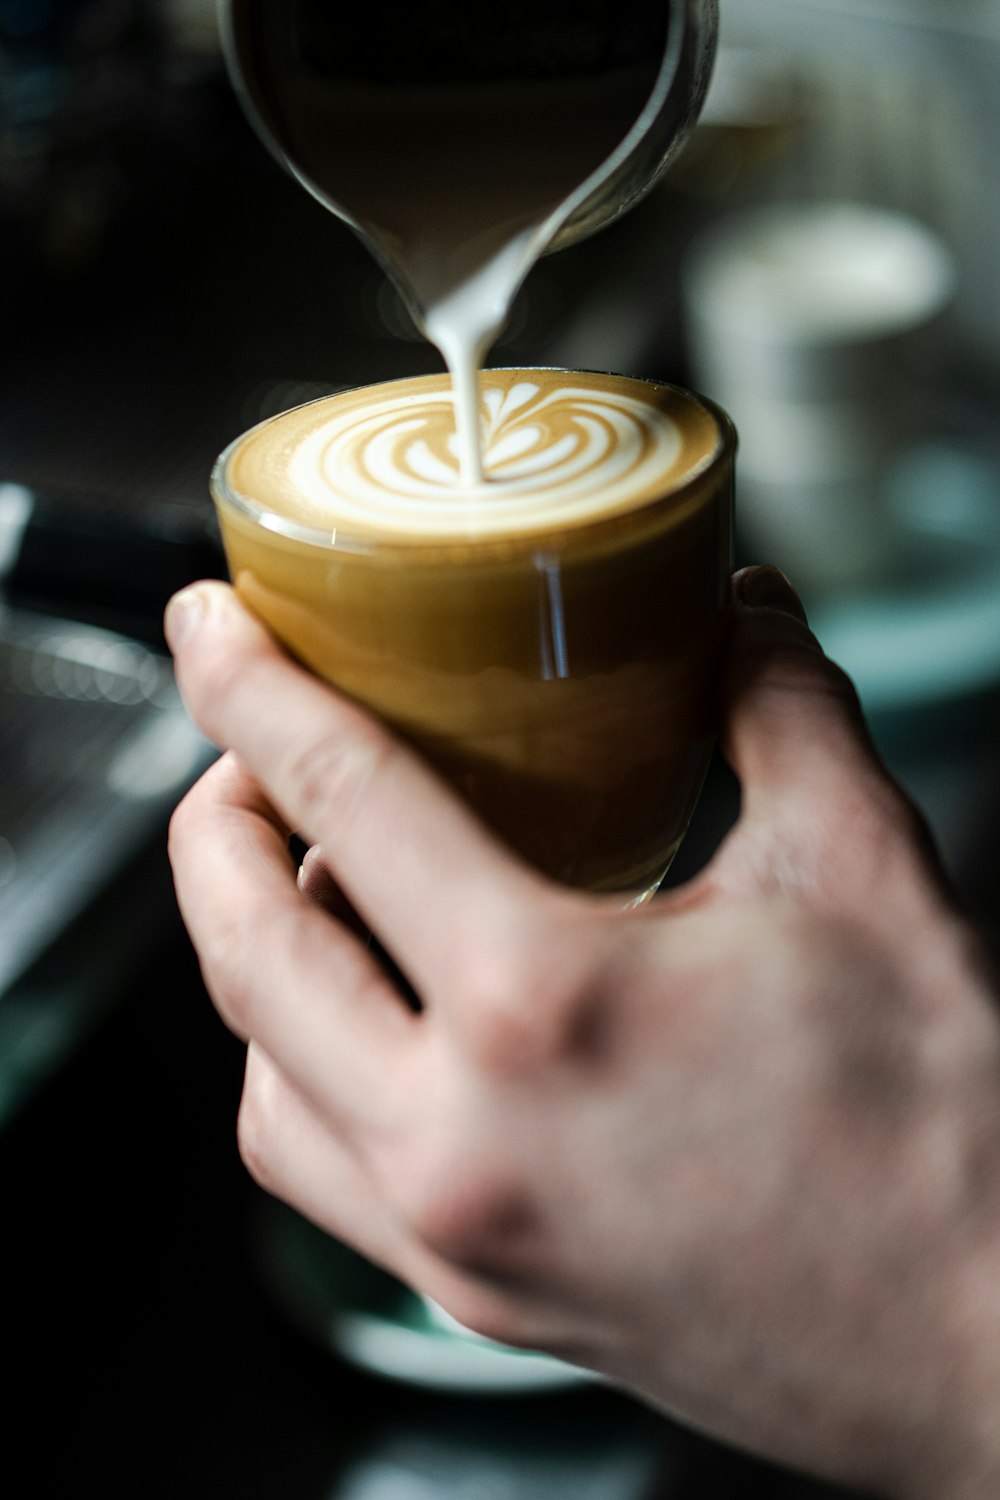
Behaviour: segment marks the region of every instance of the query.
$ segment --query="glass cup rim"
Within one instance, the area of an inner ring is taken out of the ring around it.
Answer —
[[[220,512],[227,509],[271,534],[327,551],[368,554],[392,552],[427,556],[472,548],[481,553],[509,553],[524,548],[535,550],[563,537],[592,534],[653,507],[679,503],[734,457],[738,440],[733,421],[717,403],[697,391],[655,377],[623,375],[617,372],[550,366],[511,365],[487,368],[483,373],[525,373],[581,375],[618,379],[673,392],[697,403],[713,418],[719,433],[716,446],[673,487],[624,512],[597,516],[585,522],[504,536],[446,535],[423,536],[359,535],[340,525],[330,530],[294,520],[255,501],[230,485],[226,474],[231,459],[250,434],[292,412],[353,392],[423,379],[425,375],[394,377],[333,390],[259,420],[235,437],[220,453],[210,473],[210,494]]]

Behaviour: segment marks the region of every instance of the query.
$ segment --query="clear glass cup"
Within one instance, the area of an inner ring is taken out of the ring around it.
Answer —
[[[306,525],[278,512],[270,495],[249,489],[239,470],[248,444],[281,416],[239,437],[218,459],[211,484],[232,580],[244,601],[302,663],[382,717],[414,745],[509,844],[535,866],[560,882],[641,902],[656,891],[684,835],[711,753],[720,662],[728,610],[735,433],[726,415],[705,399],[649,382],[629,381],[628,386],[689,414],[710,435],[704,463],[633,509],[529,535],[381,538]],[[573,371],[572,380],[594,386],[623,379]],[[368,388],[381,398],[392,387],[448,381],[444,376]],[[365,402],[365,390],[323,398],[323,402]]]

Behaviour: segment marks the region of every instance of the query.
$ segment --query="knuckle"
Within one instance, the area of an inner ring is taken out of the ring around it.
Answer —
[[[485,1339],[513,1347],[536,1348],[539,1340],[524,1312],[510,1296],[478,1285],[460,1283],[448,1287],[444,1295],[445,1300],[438,1304],[446,1314],[463,1328]]]
[[[254,1004],[252,996],[252,976],[248,971],[239,934],[230,929],[214,935],[211,941],[203,942],[200,948],[199,957],[203,978],[216,1009],[231,1030],[243,1038],[251,1037],[254,1030]]]
[[[806,626],[784,620],[778,636],[762,628],[742,642],[735,669],[740,679],[753,679],[777,694],[810,692],[836,699],[853,712],[860,714],[859,699],[852,680],[843,669],[824,654],[815,638]]]
[[[837,701],[852,709],[857,709],[858,701],[852,682],[841,668],[813,649],[803,646],[789,649],[780,663],[773,668],[770,681],[777,690],[783,689],[796,693],[808,692]]]
[[[838,703],[850,719],[860,726],[864,724],[864,713],[856,686],[846,671],[836,663],[824,657],[821,665],[822,669],[816,675],[812,685],[815,691],[822,693]]]
[[[276,912],[270,920],[268,952],[262,954],[259,931],[259,922],[253,913],[235,910],[216,922],[211,931],[199,937],[198,954],[204,981],[216,1008],[229,1027],[243,1038],[250,1038],[257,1032],[258,1012],[262,998],[266,1000],[270,987],[269,957],[272,951],[294,952],[295,932],[289,932],[287,920]]]
[[[202,796],[200,781],[187,792],[174,809],[169,820],[167,832],[167,853],[172,863],[176,864],[180,850],[186,845],[190,829],[197,827]]]
[[[287,1187],[290,1174],[294,1176],[297,1153],[295,1148],[296,1132],[289,1132],[289,1120],[295,1118],[296,1106],[294,1090],[268,1056],[251,1044],[247,1052],[244,1080],[236,1126],[236,1139],[240,1158],[253,1179],[268,1192],[280,1197]]]
[[[477,1160],[457,1161],[454,1154],[424,1163],[421,1168],[407,1174],[403,1210],[413,1233],[422,1243],[451,1265],[483,1271],[502,1265],[515,1246],[530,1234],[536,1215],[526,1187],[513,1175]]]
[[[269,1101],[270,1089],[259,1079],[252,1079],[248,1073],[241,1100],[237,1121],[237,1143],[240,1159],[254,1181],[266,1191],[273,1191],[276,1187],[272,1145],[273,1132],[271,1127],[272,1111]]]
[[[279,992],[289,955],[304,952],[309,944],[311,933],[310,912],[302,907],[291,906],[284,909],[271,909],[267,915],[266,941],[261,940],[261,915],[258,907],[234,910],[216,924],[212,931],[200,940],[199,955],[206,982],[217,1008],[230,1025],[243,1036],[254,1037],[275,994]]]
[[[527,1011],[520,996],[493,995],[485,1002],[481,994],[476,999],[476,1015],[469,1028],[472,1054],[480,1069],[487,1073],[503,1077],[531,1071],[548,1058],[549,1040],[533,1014]]]
[[[467,962],[466,1004],[461,1011],[470,1058],[482,1072],[502,1078],[527,1074],[552,1067],[565,1058],[575,1045],[579,1004],[574,987],[567,982],[559,962],[538,965],[522,962],[517,956],[483,950]]]
[[[389,752],[386,742],[376,729],[359,723],[352,730],[349,738],[337,739],[328,734],[310,740],[294,749],[287,768],[287,781],[294,790],[295,805],[306,829],[323,828],[334,816],[339,827],[350,821],[364,801],[371,786],[379,783],[387,768]]]
[[[250,800],[256,802],[261,798],[260,788],[232,752],[228,751],[221,754],[187,791],[172,811],[167,827],[167,853],[173,863],[188,846],[194,848],[213,836],[220,819],[225,819],[235,806]]]

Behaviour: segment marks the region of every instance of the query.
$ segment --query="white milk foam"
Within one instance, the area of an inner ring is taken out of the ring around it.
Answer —
[[[485,480],[472,486],[460,482],[460,452],[454,424],[455,395],[446,383],[429,392],[427,381],[399,382],[366,391],[364,401],[351,400],[351,393],[299,410],[282,441],[282,489],[288,484],[295,496],[295,518],[307,525],[365,535],[385,533],[423,538],[466,535],[499,536],[574,525],[633,506],[662,489],[684,456],[685,442],[680,426],[666,411],[619,390],[574,383],[541,383],[528,377],[505,382],[486,370],[480,378],[480,418]]]

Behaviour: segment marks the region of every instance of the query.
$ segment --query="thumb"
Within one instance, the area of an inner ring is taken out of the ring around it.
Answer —
[[[879,892],[887,879],[896,880],[895,901],[887,904],[887,920],[897,920],[899,890],[904,888],[925,904],[929,893],[938,903],[947,888],[926,822],[882,766],[869,736],[856,692],[847,675],[827,659],[809,628],[800,600],[776,568],[754,566],[733,579],[733,624],[724,676],[720,741],[742,787],[741,819],[711,864],[707,888],[732,894],[775,889],[821,900],[826,909],[846,910],[872,921],[883,905]]]
[[[723,749],[742,786],[745,815],[794,802],[801,817],[803,800],[837,806],[843,789],[888,782],[869,736],[855,689],[846,674],[826,657],[809,627],[801,602],[783,574],[773,567],[749,567],[733,579],[733,621],[724,676],[720,735]]]

